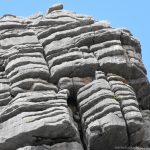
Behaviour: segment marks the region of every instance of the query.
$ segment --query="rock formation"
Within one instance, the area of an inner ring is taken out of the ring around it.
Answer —
[[[149,147],[150,145],[150,113],[149,109],[150,103],[150,85],[146,75],[146,70],[142,62],[141,49],[140,43],[132,36],[131,32],[126,29],[116,29],[111,27],[108,22],[100,21],[95,21],[92,17],[80,15],[72,12],[63,10],[63,5],[59,4],[51,7],[45,15],[37,14],[27,18],[19,17],[8,14],[0,18],[0,150],[110,150],[140,146]]]

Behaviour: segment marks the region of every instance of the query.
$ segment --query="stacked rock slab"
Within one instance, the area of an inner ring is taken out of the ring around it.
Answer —
[[[80,143],[79,133],[78,132],[68,108],[67,104],[68,94],[66,90],[60,90],[58,93],[58,89],[56,86],[49,82],[49,70],[47,64],[43,55],[43,48],[39,42],[33,31],[27,30],[20,25],[20,27],[18,30],[18,25],[12,27],[8,25],[3,27],[2,34],[3,32],[0,42],[2,50],[2,55],[1,55],[4,60],[2,65],[3,69],[1,73],[1,94],[0,101],[1,105],[0,116],[0,150],[15,150],[20,147],[28,145],[39,145],[46,144],[53,145],[57,143],[68,142],[66,145],[62,145],[64,148],[69,150],[72,145],[72,149],[76,149],[77,144],[78,149],[82,150],[82,146]],[[6,17],[6,19],[10,19],[10,22],[16,23],[15,16],[4,16],[2,20]]]
[[[79,89],[77,99],[82,120],[82,123],[84,138],[88,150],[97,150],[100,148],[101,150],[110,149],[112,150],[118,147],[124,146],[133,146],[141,142],[143,133],[142,126],[143,125],[142,116],[139,110],[138,105],[135,94],[132,89],[129,85],[123,83],[120,76],[109,74],[105,77],[104,73],[99,71],[100,72],[96,72],[96,80],[90,83]]]
[[[141,47],[139,41],[137,41],[127,29],[115,29],[110,26],[107,22],[98,21],[94,21],[91,17],[79,15],[68,11],[62,10],[63,6],[61,4],[52,6],[45,16],[38,15],[33,16],[27,20],[28,24],[28,28],[32,29],[36,33],[37,37],[44,48],[45,58],[48,64],[50,70],[51,76],[51,82],[57,83],[60,78],[65,76],[70,77],[78,76],[79,77],[89,76],[93,76],[95,70],[99,69],[109,74],[109,72],[123,76],[134,89],[141,107],[145,109],[149,107],[150,86],[149,82],[146,76],[146,70],[142,62]],[[91,72],[87,72],[88,68],[93,70]],[[96,66],[92,69],[91,66]],[[86,70],[87,74],[84,73]],[[83,52],[83,55],[80,53]]]
[[[114,93],[115,94],[115,98],[118,102],[119,101],[122,113],[126,123],[128,136],[129,144],[132,146],[136,145],[136,144],[141,142],[143,137],[143,123],[142,116],[140,112],[138,103],[134,92],[132,88],[132,87],[125,83],[125,79],[124,79],[119,76],[111,74],[107,74],[107,79],[109,82],[111,89]]]
[[[0,18],[0,150],[74,150],[110,150],[116,148],[123,147],[134,146],[150,142],[145,140],[147,136],[146,131],[148,126],[144,125],[144,139],[143,136],[143,120],[139,108],[145,109],[149,108],[150,89],[150,85],[146,75],[146,70],[142,62],[141,49],[140,44],[127,29],[113,29],[110,24],[104,21],[95,21],[92,17],[80,15],[72,12],[63,10],[63,4],[51,6],[45,15],[38,14],[25,18],[7,14]],[[147,116],[149,115],[146,110],[143,114],[146,124],[149,120]]]
[[[67,150],[65,149],[72,150],[81,150],[82,148],[80,144],[76,142],[67,142],[69,143],[63,142],[65,143],[59,143],[52,146],[45,145],[39,146],[27,146],[22,148],[16,149],[19,150]]]

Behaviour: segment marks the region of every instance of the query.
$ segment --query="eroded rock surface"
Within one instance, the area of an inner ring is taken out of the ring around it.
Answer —
[[[63,4],[57,4],[49,8],[46,15],[36,14],[30,17],[23,18],[8,14],[0,18],[0,150],[97,150],[114,150],[122,147],[127,148],[139,146],[149,147],[150,140],[149,137],[150,115],[149,110],[140,110],[143,109],[149,109],[150,103],[150,85],[146,75],[146,70],[142,62],[141,48],[140,44],[127,29],[115,29],[111,27],[109,23],[102,21],[95,21],[92,17],[86,16],[63,10]]]

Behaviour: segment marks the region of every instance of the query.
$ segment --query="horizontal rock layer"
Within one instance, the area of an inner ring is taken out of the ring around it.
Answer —
[[[76,142],[71,142],[65,143],[66,142],[62,143],[56,144],[52,146],[45,145],[39,146],[27,146],[22,148],[16,149],[19,150],[59,150],[57,149],[62,150],[83,150],[80,144]]]
[[[70,141],[75,140],[80,142],[78,133],[70,114],[67,105],[67,94],[65,94],[65,91],[61,91],[57,94],[52,91],[44,91],[42,92],[30,92],[20,93],[14,98],[9,102],[9,104],[1,109],[0,119],[1,121],[1,132],[0,130],[1,135],[0,148],[3,149],[12,149],[12,150],[24,145],[29,144],[49,143],[53,143],[61,141]]]

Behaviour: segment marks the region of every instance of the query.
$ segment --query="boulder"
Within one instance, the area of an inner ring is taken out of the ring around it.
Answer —
[[[59,10],[63,9],[63,4],[56,4],[52,6],[48,9],[48,14],[54,11],[55,10]]]

